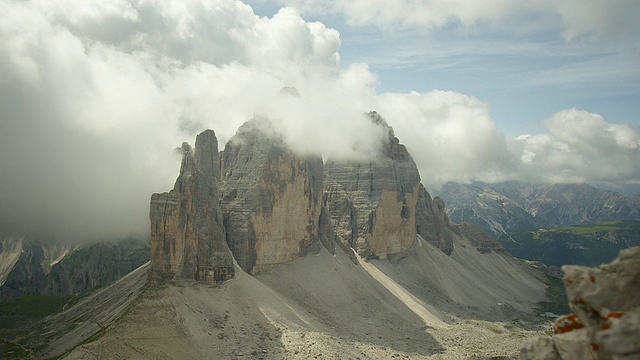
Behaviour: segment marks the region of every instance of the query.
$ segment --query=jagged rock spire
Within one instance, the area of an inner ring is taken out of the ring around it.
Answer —
[[[152,245],[151,250],[152,271],[155,276],[166,279],[181,278],[193,279],[215,284],[230,278],[234,275],[233,259],[227,244],[222,214],[218,202],[219,155],[217,149],[217,141],[214,131],[208,130],[199,135],[196,140],[195,151],[187,143],[183,143],[181,148],[183,155],[179,176],[171,192],[152,195],[150,212]]]

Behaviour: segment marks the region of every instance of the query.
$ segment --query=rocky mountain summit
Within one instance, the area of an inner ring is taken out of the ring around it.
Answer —
[[[393,130],[378,113],[373,112],[367,115],[374,124],[381,127],[387,135],[383,140],[380,152],[367,161],[328,160],[325,165],[320,155],[301,155],[292,151],[267,120],[254,119],[242,125],[221,154],[217,154],[217,141],[212,129],[198,135],[194,151],[187,143],[182,145],[183,158],[179,176],[172,191],[152,195],[150,216],[152,231],[152,270],[161,277],[171,279],[178,276],[217,284],[233,276],[233,258],[245,272],[256,275],[310,252],[318,253],[321,246],[333,254],[336,243],[351,257],[351,249],[365,259],[403,256],[415,246],[418,234],[445,253],[452,254],[454,236],[441,199],[432,199],[422,184],[416,165],[406,149],[395,136]]]
[[[289,149],[282,138],[271,126],[269,122],[255,119],[244,124],[226,145],[221,160],[220,204],[224,215],[224,223],[227,230],[227,242],[240,266],[245,271],[254,275],[271,269],[278,265],[294,259],[310,251],[318,252],[322,242],[328,250],[332,251],[334,242],[327,240],[331,235],[326,218],[323,214],[322,195],[323,162],[320,155],[299,155]]]
[[[401,256],[414,246],[417,233],[443,251],[450,254],[452,250],[452,236],[443,202],[439,199],[432,200],[430,196],[422,184],[416,164],[406,149],[395,136],[393,130],[378,113],[369,113],[371,121],[384,128],[387,134],[380,152],[373,159],[366,162],[329,160],[325,165],[324,203],[329,210],[339,243],[344,249],[354,248],[359,255],[368,258],[385,258],[389,256]]]
[[[478,182],[466,184],[452,182],[445,184],[439,193],[447,203],[447,214],[456,222],[472,222],[489,233],[497,237],[504,234],[533,229],[584,224],[616,220],[640,220],[640,202],[638,197],[629,197],[614,191],[599,189],[587,184],[533,184],[515,181],[491,184]]]
[[[442,199],[432,198],[422,185],[416,165],[391,128],[378,114],[372,112],[365,116],[384,133],[378,152],[363,160],[329,159],[324,163],[320,154],[301,154],[293,150],[267,119],[254,119],[242,125],[219,154],[216,136],[210,129],[198,135],[194,146],[182,144],[182,161],[178,177],[172,190],[150,196],[151,262],[46,319],[32,334],[7,345],[33,357],[48,358],[62,356],[66,359],[141,358],[233,359],[388,358],[432,359],[463,358],[475,354],[481,358],[515,356],[523,339],[539,335],[543,330],[535,321],[535,307],[546,298],[546,276],[508,255],[496,241],[471,224],[454,225],[449,222]]]
[[[175,277],[189,278],[213,284],[229,279],[234,275],[233,259],[226,242],[226,234],[221,210],[218,201],[219,162],[218,157],[217,140],[212,130],[200,133],[196,139],[195,151],[185,142],[181,148],[183,156],[179,175],[172,190],[166,193],[152,195],[150,211],[151,229],[151,256],[153,273],[159,277],[171,279]]]

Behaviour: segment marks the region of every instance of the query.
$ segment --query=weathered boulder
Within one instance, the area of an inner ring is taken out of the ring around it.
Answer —
[[[157,277],[168,279],[179,277],[198,280],[212,285],[233,277],[234,273],[233,257],[227,245],[222,213],[218,203],[218,194],[219,158],[215,133],[209,129],[196,137],[195,151],[185,142],[182,146],[183,157],[179,176],[171,192],[152,195],[150,212],[151,228],[151,251],[152,273]]]
[[[383,128],[387,135],[382,140],[381,152],[369,161],[355,161],[329,160],[325,165],[325,189],[324,202],[330,212],[338,243],[347,250],[353,247],[360,256],[367,258],[385,258],[390,255],[401,256],[415,244],[416,234],[420,233],[429,242],[450,253],[453,236],[448,227],[448,220],[444,212],[444,204],[440,202],[433,202],[420,182],[420,177],[416,164],[406,149],[395,136],[392,128],[375,111],[367,114],[375,124]]]
[[[565,275],[564,282],[573,314],[559,318],[554,325],[554,336],[550,339],[537,339],[526,344],[521,351],[519,359],[560,359],[564,360],[593,359],[640,359],[640,301],[640,246],[621,251],[619,257],[611,263],[597,268],[590,268],[578,266],[563,266]]]
[[[299,155],[290,150],[282,138],[272,127],[268,120],[254,119],[242,125],[226,145],[221,158],[221,186],[220,203],[223,211],[228,245],[241,268],[245,271],[254,275],[296,258],[312,250],[318,251],[322,241],[329,250],[333,251],[333,238],[327,214],[323,214],[322,204],[323,178],[323,163],[320,155]]]

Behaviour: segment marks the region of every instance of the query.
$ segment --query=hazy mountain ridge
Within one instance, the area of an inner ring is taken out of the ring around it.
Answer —
[[[24,295],[67,296],[83,292],[104,284],[112,282],[124,276],[149,260],[149,243],[133,239],[114,242],[102,242],[83,246],[52,240],[42,240],[5,236],[2,240],[1,252],[3,277],[0,283],[0,301],[7,301]]]
[[[640,220],[640,198],[626,196],[614,191],[599,189],[587,184],[534,184],[512,181],[492,184],[477,182],[465,184],[449,182],[438,193],[444,198],[447,205],[447,213],[454,222],[470,221],[476,224],[484,230],[495,236],[531,229],[584,224],[618,220]]]
[[[612,261],[621,250],[640,245],[640,221],[616,221],[566,227],[559,227],[551,229],[539,229],[524,231],[502,236],[498,239],[504,248],[517,258],[543,262],[547,265],[560,266],[567,264],[589,266],[595,266]]]

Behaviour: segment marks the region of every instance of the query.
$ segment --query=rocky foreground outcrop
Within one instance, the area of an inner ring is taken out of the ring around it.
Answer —
[[[563,270],[565,274],[564,281],[571,308],[573,313],[556,320],[553,338],[540,338],[527,343],[520,352],[520,360],[535,360],[539,359],[552,360],[558,359],[565,360],[610,359],[615,360],[640,359],[640,246],[620,251],[620,256],[611,263],[597,268],[574,266],[564,266]]]

